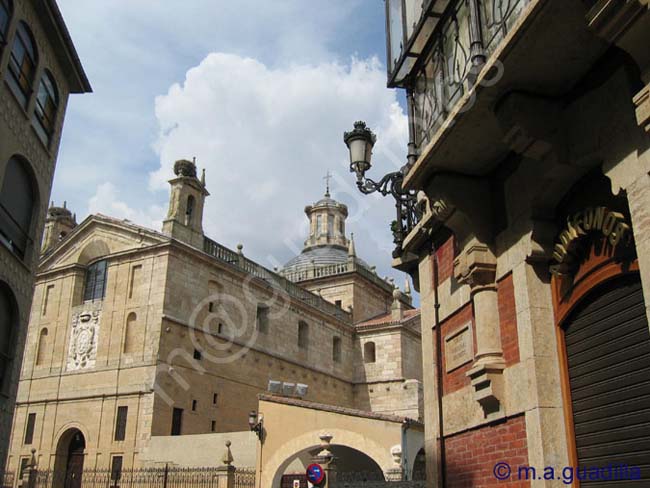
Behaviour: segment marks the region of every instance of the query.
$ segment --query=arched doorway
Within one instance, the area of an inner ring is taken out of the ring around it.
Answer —
[[[650,472],[647,468],[647,455],[644,446],[650,446],[650,406],[647,401],[650,390],[650,336],[641,282],[638,273],[631,273],[604,281],[588,292],[563,323],[568,387],[578,467],[595,467],[616,466],[641,467],[642,480],[650,480]],[[581,481],[581,487],[596,484],[587,478]]]
[[[356,449],[343,445],[331,444],[328,448],[332,453],[335,459],[336,473],[336,482],[330,485],[336,487],[343,483],[373,481],[385,481],[385,475],[377,462],[365,453]],[[313,456],[320,451],[321,447],[315,446],[296,453],[284,462],[276,475],[276,484],[279,479],[279,485],[273,484],[280,488],[293,487],[296,480],[300,487],[307,487],[305,472],[306,468],[312,461]]]
[[[82,484],[82,477],[86,444],[85,438],[82,432],[78,429],[70,429],[63,434],[60,439],[57,448],[57,455],[55,469],[57,473],[58,487],[63,488],[81,488]]]

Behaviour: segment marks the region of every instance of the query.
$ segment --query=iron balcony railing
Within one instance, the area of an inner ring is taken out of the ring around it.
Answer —
[[[416,146],[422,148],[426,146],[458,101],[475,83],[477,74],[514,26],[530,0],[387,0],[387,29],[389,69],[389,86],[406,88],[411,92]]]
[[[351,314],[313,293],[308,291],[297,285],[285,277],[258,264],[239,253],[231,250],[206,237],[204,239],[204,252],[224,263],[228,264],[257,278],[264,281],[274,287],[283,291],[292,298],[296,299],[327,314],[335,317],[343,322],[351,323]]]
[[[451,3],[437,25],[431,37],[428,48],[416,65],[410,79],[413,101],[413,114],[415,128],[415,144],[422,149],[428,144],[461,97],[473,87],[478,72],[515,24],[529,0],[458,0]]]

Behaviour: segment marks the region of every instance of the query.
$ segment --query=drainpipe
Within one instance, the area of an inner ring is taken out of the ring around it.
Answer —
[[[435,334],[436,360],[437,401],[438,411],[437,453],[438,472],[440,483],[440,488],[445,488],[445,445],[443,437],[444,430],[443,425],[444,420],[443,409],[443,388],[442,363],[441,359],[442,353],[442,336],[440,328],[440,316],[439,311],[440,307],[438,290],[439,282],[437,249],[434,244],[433,249],[433,270],[434,292],[434,312]]]

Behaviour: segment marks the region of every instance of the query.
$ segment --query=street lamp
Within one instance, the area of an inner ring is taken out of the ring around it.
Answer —
[[[263,417],[259,415],[259,421],[257,411],[253,410],[249,412],[248,421],[250,431],[255,432],[257,436],[260,441],[262,439],[263,427]]]
[[[349,149],[350,153],[350,171],[356,174],[358,183],[362,181],[366,172],[371,166],[372,150],[376,140],[375,134],[367,127],[365,122],[361,121],[354,122],[354,129],[350,132],[344,133],[344,141]]]
[[[352,131],[344,133],[344,141],[350,152],[350,172],[355,173],[357,180],[357,187],[362,193],[367,194],[378,192],[385,196],[390,194],[395,198],[397,217],[391,224],[391,228],[396,246],[392,257],[398,257],[401,253],[401,245],[408,232],[414,227],[421,217],[416,205],[416,199],[415,192],[406,190],[402,187],[405,174],[405,167],[395,172],[388,173],[377,182],[364,176],[371,167],[372,150],[376,141],[376,136],[363,121],[356,121]]]

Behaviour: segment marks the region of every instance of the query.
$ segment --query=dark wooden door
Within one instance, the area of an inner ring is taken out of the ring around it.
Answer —
[[[85,440],[83,436],[80,432],[77,432],[70,441],[70,445],[68,451],[68,455],[64,488],[82,488],[82,480],[84,460]]]
[[[83,454],[73,454],[69,457],[66,472],[66,479],[65,488],[81,488],[81,486],[84,458]]]
[[[641,468],[642,481],[628,481],[620,479],[581,480],[581,486],[609,486],[650,487],[650,378],[650,336],[641,284],[638,274],[613,280],[595,289],[569,318],[565,331],[565,338],[577,453],[579,468],[596,468],[619,467],[618,476],[623,475],[622,466]]]

